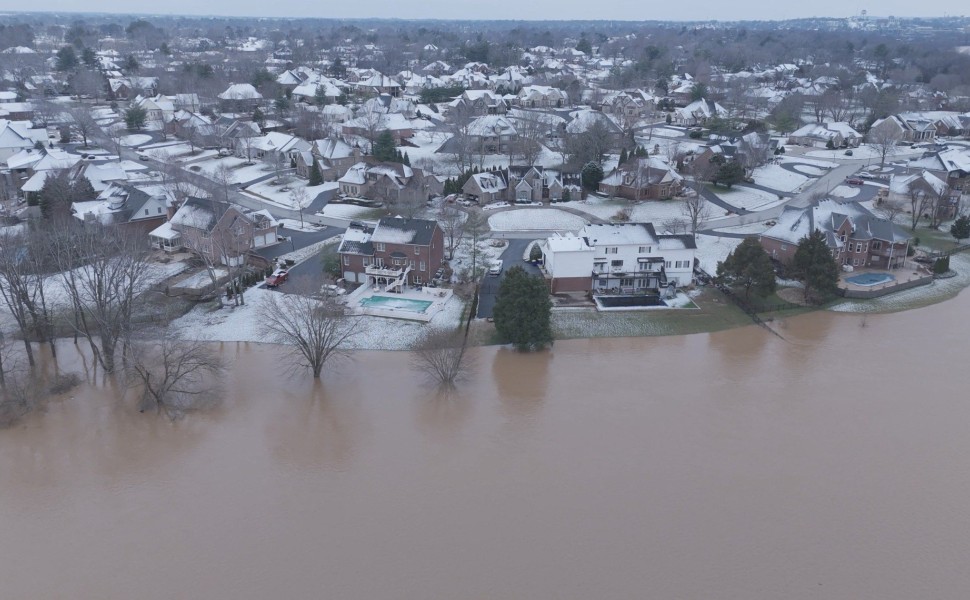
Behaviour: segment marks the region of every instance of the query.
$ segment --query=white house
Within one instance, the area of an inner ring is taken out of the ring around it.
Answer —
[[[634,293],[654,291],[671,284],[681,287],[692,283],[696,245],[692,235],[657,234],[651,223],[589,224],[576,236],[554,235],[540,244],[545,268],[553,293],[569,291],[592,291],[596,293]]]

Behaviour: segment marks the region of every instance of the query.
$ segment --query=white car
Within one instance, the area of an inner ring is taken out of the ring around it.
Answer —
[[[505,264],[501,261],[492,264],[488,270],[488,276],[497,276],[501,275]]]

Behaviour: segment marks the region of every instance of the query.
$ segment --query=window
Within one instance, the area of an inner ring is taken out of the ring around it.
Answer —
[[[426,271],[426,265],[425,261],[421,260],[419,264],[419,271]]]
[[[856,243],[856,252],[858,253],[862,251],[862,244],[860,243]]]
[[[616,247],[606,247],[604,250],[606,255],[607,254],[617,254],[618,252],[618,248]]]
[[[631,278],[621,278],[619,281],[619,285],[624,287],[628,287],[633,285],[633,281],[635,281]]]
[[[669,270],[672,266],[672,262],[670,261],[665,261],[664,263],[664,267]]]
[[[160,214],[163,212],[162,206],[157,208],[157,213]]]
[[[375,242],[374,247],[376,251],[381,251],[381,252],[385,251],[385,244],[383,243],[376,243]]]
[[[873,250],[880,250],[882,247],[882,242],[880,241],[874,241],[872,246]]]
[[[640,247],[639,248],[638,253],[643,254],[647,254],[652,253],[652,246],[642,246]]]
[[[614,267],[622,267],[623,265],[623,260],[612,260],[611,262],[611,266]]]
[[[350,260],[348,255],[345,255],[344,258],[344,264],[345,266],[349,266],[350,264]]]
[[[782,251],[786,251],[787,249],[787,244],[781,244],[781,249]]]
[[[858,266],[858,260],[857,258],[853,258],[852,264],[854,265],[852,266]]]
[[[839,238],[842,243],[845,243],[846,241],[846,235],[842,234],[844,235],[839,236],[841,237]]]
[[[420,247],[416,246],[414,248],[414,253],[415,255],[419,255],[420,253]]]
[[[146,207],[146,209],[144,209],[144,213],[146,217],[147,216],[149,215],[149,211]]]

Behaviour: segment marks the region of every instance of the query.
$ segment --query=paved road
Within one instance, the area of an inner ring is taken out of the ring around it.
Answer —
[[[526,248],[535,238],[529,239],[509,239],[509,245],[500,256],[503,263],[503,270],[500,276],[485,276],[480,285],[477,318],[492,318],[494,305],[500,283],[508,268],[516,265],[521,266],[529,273],[541,277],[541,271],[535,266],[522,260]]]

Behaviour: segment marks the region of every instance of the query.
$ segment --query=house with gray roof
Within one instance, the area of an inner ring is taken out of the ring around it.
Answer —
[[[773,259],[785,264],[790,264],[800,241],[815,230],[823,233],[837,263],[843,266],[893,269],[903,267],[911,236],[904,230],[886,219],[880,218],[856,202],[821,199],[813,202],[806,208],[786,207],[773,226],[760,235],[760,244]]]
[[[430,282],[435,272],[442,264],[444,257],[444,239],[442,231],[435,220],[395,218],[382,218],[375,226],[365,223],[352,223],[345,233],[338,249],[344,279],[348,282],[380,286],[385,291],[402,291],[403,285],[420,285]]]

